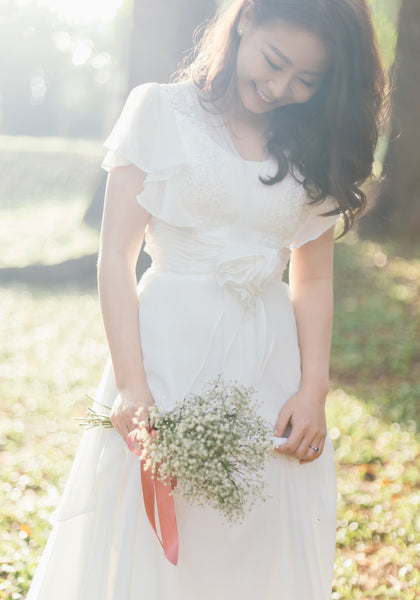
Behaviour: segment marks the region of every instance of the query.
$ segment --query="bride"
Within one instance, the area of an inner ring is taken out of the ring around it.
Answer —
[[[331,597],[336,527],[336,485],[333,447],[327,431],[325,412],[333,304],[332,283],[334,225],[341,214],[346,232],[366,204],[361,185],[371,174],[384,81],[366,0],[236,0],[214,17],[196,48],[191,61],[170,84],[146,83],[133,88],[105,145],[108,150],[102,166],[109,172],[101,231],[98,270],[100,303],[110,352],[96,395],[94,409],[108,409],[114,430],[95,429],[84,432],[61,502],[54,516],[54,526],[33,581],[27,600],[326,600]],[[137,407],[157,405],[166,411],[189,393],[200,393],[204,383],[219,374],[255,388],[261,401],[261,414],[272,424],[273,434],[283,442],[266,462],[264,474],[271,499],[253,509],[243,524],[226,526],[211,507],[196,507],[174,495],[179,534],[179,560],[176,566],[167,561],[149,524],[142,501],[139,463],[125,444]],[[144,236],[153,264],[137,283],[135,267]],[[288,284],[281,277],[290,260]]]

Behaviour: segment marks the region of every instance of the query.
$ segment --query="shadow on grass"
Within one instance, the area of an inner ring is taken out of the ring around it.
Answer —
[[[96,253],[70,259],[54,264],[48,264],[36,263],[20,267],[10,267],[0,268],[0,284],[4,285],[14,283],[24,284],[33,287],[51,289],[68,285],[88,291],[93,290],[97,288],[97,265],[98,255]],[[137,278],[138,280],[150,264],[150,259],[147,254],[141,252],[137,265]]]

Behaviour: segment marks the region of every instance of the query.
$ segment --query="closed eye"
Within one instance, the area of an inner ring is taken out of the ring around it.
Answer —
[[[310,82],[300,79],[301,83],[307,87],[308,88],[312,88],[317,87],[318,83],[314,82]]]
[[[279,71],[280,69],[281,71],[282,67],[274,63],[264,54],[265,59],[269,66],[275,70]]]

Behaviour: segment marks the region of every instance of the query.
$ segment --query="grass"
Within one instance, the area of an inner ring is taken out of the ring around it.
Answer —
[[[348,238],[336,246],[336,277],[335,288],[336,310],[331,363],[333,380],[359,396],[380,415],[390,420],[408,422],[413,420],[419,423],[420,411],[418,400],[420,396],[420,245],[412,251],[416,256],[406,260],[398,255],[398,249],[368,242],[360,243],[354,234],[349,234]]]
[[[335,319],[331,367],[332,390],[327,407],[330,433],[335,445],[339,495],[338,499],[337,556],[332,600],[385,599],[413,600],[420,596],[420,513],[419,440],[416,431],[419,422],[420,340],[419,321],[420,248],[415,257],[403,258],[397,248],[359,241],[353,233],[336,244]],[[0,513],[3,526],[0,535],[0,599],[23,599],[50,529],[48,518],[55,507],[66,480],[81,432],[73,418],[83,414],[87,404],[85,394],[94,395],[108,354],[96,292],[70,287],[44,291],[19,284],[0,288],[1,339],[6,341],[0,349],[0,456],[2,477],[0,483]],[[47,139],[38,154],[40,140],[0,138],[0,166],[6,175],[0,183],[2,201],[0,208],[2,266],[23,265],[38,259],[48,263],[96,250],[98,234],[79,224],[98,175],[98,166],[103,153],[100,144]]]

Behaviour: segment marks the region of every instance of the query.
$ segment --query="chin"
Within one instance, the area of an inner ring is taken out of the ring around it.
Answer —
[[[256,107],[255,105],[253,106],[249,106],[249,107],[245,105],[245,108],[250,112],[257,115],[258,114],[265,114],[270,112],[275,109],[274,108]]]

